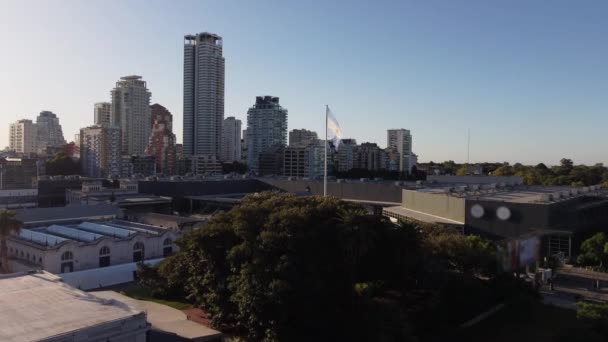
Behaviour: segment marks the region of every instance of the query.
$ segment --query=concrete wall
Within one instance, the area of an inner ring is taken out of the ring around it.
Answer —
[[[441,194],[420,192],[413,190],[408,190],[404,189],[402,192],[403,195],[402,206],[409,209],[461,222],[465,222],[465,199]]]
[[[328,194],[343,199],[399,203],[401,202],[401,193],[402,187],[396,186],[390,182],[348,182],[342,183],[332,182],[328,182]],[[311,180],[294,180],[290,181],[285,179],[268,179],[259,179],[259,181],[265,183],[283,191],[298,193],[305,192],[308,186],[313,195],[323,195],[323,181]]]
[[[498,238],[512,238],[542,230],[560,230],[577,233],[595,229],[608,224],[608,201],[600,198],[586,197],[578,197],[558,202],[542,204],[534,203],[516,203],[468,199],[466,205],[466,228],[469,232],[485,234]],[[496,209],[501,206],[505,206],[511,211],[511,217],[505,221],[499,220],[496,216]],[[478,219],[473,217],[470,213],[471,207],[475,204],[480,204],[484,209],[485,213],[483,217]]]
[[[139,193],[152,194],[160,196],[167,196],[178,199],[188,196],[210,195],[236,193],[251,193],[270,189],[271,187],[254,179],[249,179],[245,180],[233,180],[211,181],[139,181]]]
[[[466,200],[466,224],[465,231],[495,238],[515,238],[533,232],[534,230],[547,229],[549,226],[549,206],[530,203],[519,203],[479,200]],[[496,210],[502,206],[507,207],[511,213],[511,217],[505,221],[498,219],[496,215]],[[476,204],[481,205],[484,209],[484,216],[480,218],[474,218],[471,214],[471,207]]]

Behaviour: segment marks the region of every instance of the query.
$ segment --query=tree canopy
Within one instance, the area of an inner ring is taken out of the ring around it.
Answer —
[[[581,243],[580,252],[577,258],[577,263],[584,266],[598,266],[604,269],[608,264],[608,237],[604,232],[599,232]]]
[[[58,152],[60,153],[55,154],[53,158],[47,161],[45,166],[47,175],[53,176],[64,175],[62,176],[71,175],[78,175],[81,173],[79,163],[67,155],[63,152]]]
[[[186,297],[204,309],[218,328],[234,328],[249,341],[353,340],[402,341],[415,340],[416,329],[441,306],[445,313],[442,324],[456,324],[486,308],[490,294],[479,281],[478,275],[495,276],[494,245],[478,237],[466,237],[451,229],[408,222],[396,225],[383,217],[369,215],[362,207],[330,197],[298,197],[294,195],[267,192],[247,196],[239,206],[214,216],[204,228],[190,232],[177,241],[180,251],[153,268],[142,266],[139,272],[141,284],[165,297]],[[463,289],[457,294],[447,295],[451,288]],[[475,306],[475,300],[481,293],[485,293]],[[441,302],[432,298],[451,298]],[[467,292],[467,284],[474,284]]]
[[[572,159],[565,158],[561,158],[559,165],[548,167],[542,163],[533,166],[516,163],[512,165],[508,163],[482,163],[483,174],[490,174],[496,176],[519,176],[523,178],[525,184],[530,185],[548,185],[553,186],[557,185],[568,186],[586,186],[600,184],[608,185],[608,169],[603,164],[599,163],[591,166],[585,165],[575,165]],[[444,173],[450,174],[463,175],[467,173],[467,164],[457,164],[452,161],[448,161],[441,164]]]

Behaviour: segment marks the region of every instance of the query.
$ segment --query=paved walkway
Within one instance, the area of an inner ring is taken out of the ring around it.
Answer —
[[[97,297],[116,300],[120,302],[123,302],[147,313],[147,320],[151,325],[153,329],[171,333],[186,339],[197,342],[216,341],[221,341],[222,333],[202,325],[189,320],[185,313],[181,311],[159,303],[137,300],[123,295],[114,291],[99,291],[94,293]]]

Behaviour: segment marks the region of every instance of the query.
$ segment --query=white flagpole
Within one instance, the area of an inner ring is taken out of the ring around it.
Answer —
[[[326,105],[325,126],[325,149],[324,154],[325,152],[324,159],[324,186],[323,197],[327,196],[327,159],[328,139],[327,131],[328,127],[328,105]]]

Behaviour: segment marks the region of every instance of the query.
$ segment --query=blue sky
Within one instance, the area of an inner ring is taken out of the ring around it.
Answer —
[[[500,161],[556,164],[564,156],[580,163],[608,162],[608,43],[608,1],[519,0],[489,1],[311,1],[229,0],[207,1],[23,1],[1,0],[0,5],[0,90],[2,106],[0,118],[0,148],[8,144],[8,123],[20,118],[33,118],[43,109],[59,113],[66,138],[70,141],[79,128],[93,123],[93,102],[108,101],[110,91],[121,76],[135,74],[144,76],[152,93],[152,101],[166,106],[174,115],[174,128],[181,142],[183,35],[205,31],[223,35],[226,64],[226,116],[234,116],[246,122],[246,112],[258,94],[280,96],[282,105],[289,110],[289,129],[306,128],[323,133],[324,104],[329,104],[342,127],[344,134],[361,142],[371,141],[386,146],[386,128],[409,128],[414,136],[414,149],[421,161],[466,160],[467,128],[471,129],[471,161]]]

